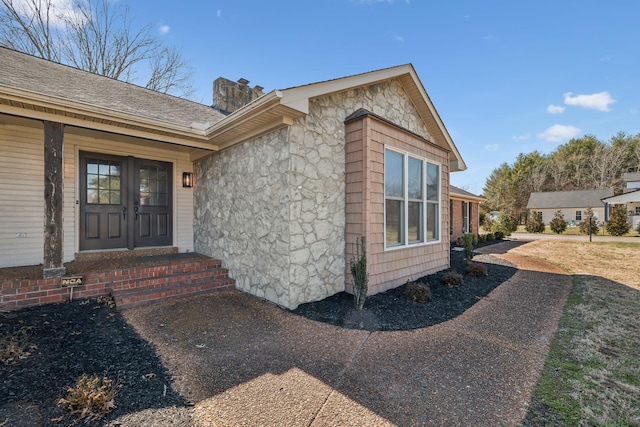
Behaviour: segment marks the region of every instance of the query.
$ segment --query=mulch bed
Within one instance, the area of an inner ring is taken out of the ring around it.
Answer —
[[[152,346],[141,338],[126,322],[117,310],[104,299],[77,301],[63,304],[29,308],[0,314],[0,342],[25,330],[29,337],[29,355],[14,365],[6,365],[0,362],[0,426],[54,426],[83,425],[56,403],[73,384],[83,374],[104,376],[116,381],[120,386],[115,401],[116,408],[104,418],[88,424],[107,426],[193,426],[193,412],[190,404],[172,388],[172,380]],[[477,255],[473,260],[482,263],[488,268],[488,276],[477,278],[465,275],[463,287],[449,288],[440,281],[445,271],[420,279],[431,286],[432,301],[427,303],[412,302],[403,294],[406,285],[368,298],[362,311],[354,310],[352,295],[341,293],[321,301],[302,305],[292,313],[344,327],[376,331],[416,329],[436,324],[456,317],[513,275],[516,270],[509,262],[488,255]],[[466,265],[463,253],[452,251],[452,269],[464,274]]]
[[[476,255],[473,260],[486,266],[488,275],[484,277],[473,277],[465,274],[466,262],[463,252],[451,251],[451,268],[416,280],[416,282],[427,283],[431,291],[431,302],[421,303],[412,301],[405,296],[407,284],[367,298],[362,311],[354,309],[354,299],[352,295],[342,292],[320,301],[300,305],[293,313],[315,320],[347,328],[380,331],[409,330],[431,326],[451,319],[461,314],[499,285],[509,279],[516,271],[515,267],[509,262],[490,255]],[[443,276],[452,270],[464,275],[464,283],[462,287],[450,288],[443,283]]]

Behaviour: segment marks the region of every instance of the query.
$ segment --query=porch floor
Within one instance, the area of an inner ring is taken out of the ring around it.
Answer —
[[[156,253],[148,251],[117,251],[115,252],[105,252],[85,254],[79,254],[76,260],[64,263],[66,270],[66,275],[72,275],[140,267],[150,267],[175,263],[187,260],[209,259],[205,256],[197,253],[179,253],[173,252],[169,253],[163,252]],[[0,282],[6,280],[23,279],[34,280],[43,278],[43,264],[25,266],[0,268]]]
[[[104,295],[111,295],[119,308],[128,308],[156,301],[176,298],[185,296],[205,293],[227,287],[233,287],[235,282],[228,275],[228,271],[222,267],[220,261],[195,253],[177,253],[175,247],[158,249],[77,254],[74,261],[65,263],[66,270],[65,275],[84,275],[84,285],[77,287],[73,294],[77,298],[89,298]],[[61,285],[62,278],[42,279],[42,265],[0,268],[0,282],[2,289],[0,296],[0,310],[9,310],[38,305],[63,302],[71,298],[71,290]]]

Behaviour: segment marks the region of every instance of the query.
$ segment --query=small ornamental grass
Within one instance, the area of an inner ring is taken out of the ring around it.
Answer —
[[[110,379],[96,375],[88,376],[84,373],[77,381],[75,386],[67,388],[67,394],[58,400],[58,404],[64,406],[68,411],[79,419],[85,419],[89,421],[100,419],[115,408],[115,397],[117,393],[118,386]]]
[[[463,276],[460,274],[454,271],[451,272],[449,272],[444,275],[442,280],[445,285],[451,288],[463,286]]]
[[[476,277],[483,277],[488,276],[488,274],[486,266],[482,264],[480,264],[476,262],[469,262],[468,264],[467,262],[466,272],[469,276]]]
[[[24,359],[30,355],[32,351],[36,350],[37,346],[29,341],[31,328],[22,328],[14,334],[0,338],[0,363],[10,366],[19,364]]]
[[[425,303],[431,301],[431,293],[430,288],[427,283],[423,283],[411,282],[406,285],[405,295],[409,300],[420,303]]]

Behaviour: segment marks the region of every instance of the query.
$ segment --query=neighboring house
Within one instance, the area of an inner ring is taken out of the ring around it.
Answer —
[[[85,72],[0,47],[0,267],[43,264],[45,277],[62,277],[65,263],[81,252],[175,246],[179,252],[197,252],[220,259],[240,289],[289,308],[351,288],[349,267],[359,235],[366,238],[370,295],[449,267],[449,174],[467,167],[411,65],[404,65],[333,80],[261,94],[261,87],[250,89],[249,103],[226,115],[210,107]],[[225,109],[238,108],[232,101]]]
[[[541,213],[543,222],[548,225],[553,218],[556,211],[560,210],[564,216],[565,221],[579,223],[586,220],[586,213],[587,209],[591,208],[594,216],[599,222],[605,221],[605,205],[602,199],[615,195],[613,189],[595,189],[593,190],[580,190],[548,192],[537,192],[531,193],[527,206],[528,211],[534,210]]]
[[[478,234],[480,230],[479,227],[479,205],[486,200],[467,191],[450,185],[450,241],[453,242],[458,238],[466,233],[471,233]]]
[[[601,201],[610,207],[607,211],[608,216],[613,206],[619,204],[624,205],[628,216],[628,221],[632,226],[634,230],[637,230],[640,225],[640,172],[635,172],[631,173],[625,173],[623,176],[623,182],[627,185],[622,194],[615,196],[604,198]]]

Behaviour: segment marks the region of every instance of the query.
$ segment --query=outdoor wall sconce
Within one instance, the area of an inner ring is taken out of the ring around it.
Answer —
[[[183,172],[182,177],[182,186],[185,188],[192,188],[194,185],[194,179],[193,172]]]

